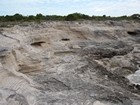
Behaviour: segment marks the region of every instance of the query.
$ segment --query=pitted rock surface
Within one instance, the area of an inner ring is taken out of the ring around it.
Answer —
[[[16,25],[10,28],[0,28],[0,39],[0,104],[3,105],[140,105],[140,83],[138,83],[140,76],[137,76],[137,81],[135,81],[135,76],[129,76],[137,74],[140,67],[140,23],[132,21],[84,21],[80,22],[51,22],[31,23],[26,23],[28,26]]]

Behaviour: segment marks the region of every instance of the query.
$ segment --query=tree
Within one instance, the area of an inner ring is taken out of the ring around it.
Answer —
[[[36,17],[32,15],[29,15],[27,19],[27,21],[35,21],[36,19]]]
[[[92,18],[90,16],[83,14],[82,14],[81,18],[83,19],[90,20]]]
[[[4,21],[4,16],[0,16],[0,21]]]
[[[70,14],[66,16],[66,21],[74,21],[78,20],[78,16],[75,12],[74,14]]]
[[[36,19],[39,20],[43,20],[44,18],[44,16],[40,13],[36,15]]]
[[[15,20],[14,16],[12,16],[6,15],[4,19],[4,21],[15,21]]]
[[[132,17],[131,18],[140,20],[140,14],[134,14],[130,16]]]
[[[20,14],[17,13],[12,17],[17,21],[23,20],[23,16]]]

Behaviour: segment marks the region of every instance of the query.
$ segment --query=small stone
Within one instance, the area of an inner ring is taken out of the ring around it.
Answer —
[[[105,79],[109,80],[108,79],[108,75],[105,75]]]
[[[99,101],[96,101],[92,104],[95,105],[106,105],[104,104]]]
[[[77,45],[75,45],[71,48],[76,49],[80,49],[81,47]]]

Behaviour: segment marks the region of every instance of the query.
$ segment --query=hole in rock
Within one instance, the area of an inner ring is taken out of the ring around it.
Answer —
[[[70,41],[70,39],[66,38],[64,38],[60,40],[64,41]]]
[[[127,33],[130,35],[137,35],[138,33],[134,31],[128,31]]]
[[[44,43],[47,43],[43,41],[39,41],[41,42],[35,42],[30,44],[33,46],[41,46],[43,42]]]

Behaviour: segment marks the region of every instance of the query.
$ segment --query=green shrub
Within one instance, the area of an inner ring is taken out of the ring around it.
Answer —
[[[113,20],[117,21],[124,20],[131,20],[140,21],[140,14],[134,14],[130,16],[126,16],[126,15],[118,17],[112,17],[104,15],[102,16],[91,16],[79,13],[74,13],[66,15],[68,16],[52,15],[47,15],[45,16],[40,13],[35,16],[33,15],[26,16],[22,16],[21,14],[16,13],[16,14],[12,16],[13,15],[0,16],[0,22],[17,22],[15,23],[27,21],[30,22],[36,22],[40,23],[42,21],[72,21],[87,20],[93,20],[98,21]],[[2,27],[6,27],[9,25],[4,24],[2,25],[0,26]]]

